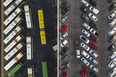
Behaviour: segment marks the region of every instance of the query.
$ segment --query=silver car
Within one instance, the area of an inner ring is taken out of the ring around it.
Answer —
[[[111,77],[116,77],[114,76],[116,73],[116,68],[113,68],[109,73],[108,75]]]
[[[84,23],[82,23],[82,27],[83,26],[87,29],[88,29],[89,31],[90,27],[88,24]]]
[[[81,35],[80,38],[81,40],[88,44],[89,42],[89,41],[85,36]]]
[[[91,13],[88,14],[88,15],[93,21],[97,21],[98,19],[96,16]]]
[[[88,7],[89,5],[89,3],[87,1],[83,0],[81,0],[81,2],[84,6]]]
[[[66,15],[61,21],[61,23],[64,23],[68,18]]]
[[[59,45],[62,47],[64,47],[68,42],[69,41],[65,40]]]
[[[116,57],[116,51],[114,51],[108,56],[108,60],[109,58],[110,60]]]
[[[108,18],[109,19],[111,19],[116,16],[116,11],[115,11],[109,15]]]
[[[90,67],[91,69],[97,73],[98,71],[98,69],[91,64]]]
[[[109,23],[109,27],[111,27],[116,24],[116,19],[114,19]]]
[[[83,57],[82,56],[81,61],[85,64],[87,65],[85,66],[89,66],[90,63]]]
[[[93,57],[97,58],[98,56],[98,54],[97,54],[92,50],[89,51],[89,52]]]
[[[116,27],[115,27],[111,29],[108,33],[110,36],[114,34],[116,31]]]
[[[95,14],[98,14],[99,12],[99,10],[91,6],[89,9],[91,11]]]
[[[68,33],[66,31],[60,38],[60,40],[63,40],[67,35],[68,37]]]
[[[87,51],[89,51],[90,47],[83,43],[82,43],[79,45]]]
[[[109,68],[113,68],[116,64],[116,58],[114,58],[108,65]]]
[[[84,29],[83,28],[82,33],[84,33],[88,38],[90,35],[90,33],[88,32]]]
[[[84,57],[89,58],[90,55],[86,52],[84,50],[82,51],[81,52],[81,53]]]
[[[76,49],[76,57],[79,58],[81,57],[80,50],[78,49]]]
[[[92,61],[96,66],[98,64],[98,60],[97,62],[93,57],[90,57],[89,60]]]

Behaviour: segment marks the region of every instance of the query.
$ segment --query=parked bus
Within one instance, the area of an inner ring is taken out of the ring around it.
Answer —
[[[12,0],[4,0],[6,1],[2,4],[6,7],[14,1]]]
[[[17,25],[17,24],[21,22],[21,20],[22,20],[19,16],[15,18],[13,22],[9,24],[7,28],[2,32],[6,35]]]
[[[15,56],[4,68],[5,71],[8,71],[18,60],[24,56],[24,52],[21,52]]]
[[[34,72],[34,68],[35,67],[31,66],[27,68],[28,76],[29,77],[35,77]]]
[[[7,75],[10,77],[14,77],[16,72],[24,65],[20,62],[20,63],[13,68]]]
[[[42,62],[42,67],[43,73],[43,77],[48,77],[47,65],[47,61],[46,60]]]
[[[17,8],[20,3],[24,1],[22,0],[17,0],[13,2],[12,5],[9,6],[4,12],[4,13],[6,16],[10,14],[15,8]]]
[[[26,48],[27,60],[32,60],[33,56],[33,50],[32,45],[33,47],[32,41],[33,41],[31,36],[27,36],[29,37],[26,37]]]
[[[22,47],[23,49],[23,44],[21,43],[19,43],[16,47],[11,50],[4,58],[7,62],[11,57],[13,57],[14,54],[18,52]]]
[[[25,16],[27,28],[29,29],[33,28],[32,22],[31,17],[32,19],[30,10],[29,8],[29,5],[24,5]]]
[[[19,41],[23,39],[23,36],[22,35],[19,35],[7,46],[4,50],[7,54]]]
[[[7,19],[3,22],[6,27],[17,15],[21,13],[22,10],[19,8],[17,8]]]
[[[17,26],[9,35],[5,38],[3,42],[6,44],[17,34],[20,32],[21,32],[22,28],[19,26]]]
[[[44,23],[43,10],[38,10],[38,16],[39,22],[40,34],[41,40],[41,44],[47,44],[46,41],[46,37],[44,27]]]

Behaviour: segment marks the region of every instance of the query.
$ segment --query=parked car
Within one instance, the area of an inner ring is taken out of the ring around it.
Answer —
[[[81,50],[81,53],[84,57],[89,58],[90,55],[83,50],[82,52]]]
[[[98,77],[95,75],[96,74],[90,71],[89,75],[93,77]]]
[[[65,56],[64,58],[60,60],[60,63],[63,64],[64,62],[68,60],[68,56]]]
[[[84,29],[83,28],[82,33],[84,33],[88,38],[90,35],[90,33],[88,32]]]
[[[83,15],[81,16],[85,21],[89,21],[89,18],[87,16]]]
[[[109,58],[110,60],[116,57],[116,51],[114,51],[108,56],[108,60]]]
[[[69,62],[61,66],[61,71],[63,71],[70,67],[71,65],[71,63]]]
[[[114,0],[108,0],[108,3],[110,3]]]
[[[88,77],[87,73],[86,75],[82,70],[80,73],[82,77]]]
[[[81,57],[80,50],[78,49],[76,49],[76,57],[79,58]]]
[[[66,31],[60,38],[60,40],[63,40],[67,35],[68,37],[68,33]]]
[[[111,29],[108,33],[110,36],[114,34],[116,31],[116,27],[115,27]]]
[[[115,11],[109,15],[108,18],[109,19],[111,19],[116,16],[116,11]]]
[[[92,35],[91,34],[90,39],[91,39],[95,42],[97,43],[99,40]]]
[[[66,46],[60,53],[60,55],[63,55],[67,52],[68,48]]]
[[[94,22],[90,21],[89,24],[92,28],[97,29],[98,29],[98,27]]]
[[[66,77],[67,75],[66,71],[65,73],[64,73],[59,77]]]
[[[89,42],[89,41],[85,36],[81,35],[80,38],[81,40],[88,44]]]
[[[91,57],[88,59],[96,65],[98,64],[98,60],[97,62],[93,57]]]
[[[113,2],[109,8],[110,12],[111,11],[116,7],[116,3],[114,1],[114,4]]]
[[[114,46],[116,45],[112,44],[108,47],[108,51],[110,52],[116,47]]]
[[[90,70],[88,69],[84,66],[82,68],[86,73],[90,73]]]
[[[89,10],[95,14],[98,14],[99,12],[99,10],[91,6],[89,9]]]
[[[97,73],[98,71],[98,69],[91,64],[90,67],[91,69]]]
[[[89,66],[90,63],[83,57],[82,56],[81,61],[85,64],[87,65],[85,66]]]
[[[67,4],[67,2],[65,1],[61,4],[60,8],[63,9],[64,9],[64,8]]]
[[[109,73],[108,75],[111,77],[116,77],[114,76],[116,73],[116,68],[113,68]]]
[[[99,34],[98,32],[97,32],[92,28],[91,27],[90,31],[93,35],[97,37]]]
[[[111,27],[115,24],[116,24],[116,19],[113,19],[109,24],[110,28]]]
[[[88,7],[89,5],[89,3],[87,1],[83,0],[81,0],[81,2],[84,6]]]
[[[61,13],[61,15],[64,15],[69,11],[70,7],[68,6],[67,5]]]
[[[82,43],[79,45],[87,51],[89,51],[90,47],[89,47],[83,43]]]
[[[116,39],[116,35],[113,35],[109,40],[110,43],[113,43]]]
[[[64,23],[68,18],[66,15],[61,21],[61,23]]]
[[[88,29],[89,31],[90,27],[88,24],[84,23],[82,23],[82,27],[83,26],[87,29]]]
[[[116,58],[114,58],[108,65],[109,68],[113,68],[116,64]]]
[[[85,13],[87,12],[87,9],[85,7],[81,6],[80,9],[81,10]]]
[[[98,49],[98,47],[92,43],[90,43],[90,47],[91,47],[96,50]]]
[[[94,0],[89,0],[89,4],[90,3],[94,6],[98,5],[97,4]]]
[[[65,24],[60,31],[62,34],[67,28],[67,26]]]
[[[90,50],[89,53],[95,58],[99,57],[98,56],[98,54],[97,54],[92,50]]]
[[[69,41],[65,40],[59,45],[62,47],[64,47],[68,42]]]
[[[93,21],[97,21],[98,19],[96,16],[91,13],[88,14],[88,15]]]

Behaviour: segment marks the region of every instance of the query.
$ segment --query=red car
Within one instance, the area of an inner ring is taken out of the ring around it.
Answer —
[[[86,77],[88,77],[88,75],[86,74],[82,71],[80,72],[81,76]]]
[[[108,0],[108,3],[110,3],[114,0]]]
[[[95,49],[95,51],[98,47],[92,43],[91,42],[90,47],[91,47]]]
[[[60,31],[62,34],[67,28],[67,26],[65,24]]]
[[[66,71],[64,74],[59,77],[66,77],[67,75]]]
[[[99,40],[92,35],[91,34],[90,39],[91,39],[97,43]]]
[[[89,73],[90,71],[91,70],[87,69],[84,65],[82,68],[85,72]]]

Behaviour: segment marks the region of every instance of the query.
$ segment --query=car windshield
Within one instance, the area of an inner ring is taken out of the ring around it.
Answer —
[[[64,31],[64,29],[61,30]]]
[[[91,52],[91,54],[94,54],[94,52]]]
[[[83,37],[81,38],[85,41],[87,40]]]

